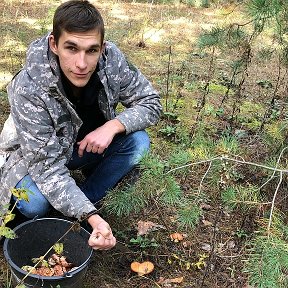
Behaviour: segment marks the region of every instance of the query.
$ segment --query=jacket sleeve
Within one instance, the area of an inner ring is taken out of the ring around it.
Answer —
[[[122,105],[126,107],[126,109],[115,117],[124,125],[127,134],[138,130],[142,130],[158,122],[162,109],[160,101],[160,96],[152,86],[151,84],[137,68],[127,61],[125,57],[116,46],[114,47],[116,51],[118,62],[120,81],[119,99]]]
[[[80,218],[84,214],[96,209],[76,184],[74,180],[70,175],[68,168],[65,165],[67,160],[65,156],[67,148],[62,146],[57,135],[50,115],[45,103],[36,94],[36,87],[28,87],[18,87],[18,91],[10,93],[11,112],[19,139],[22,155],[29,174],[42,193],[55,209],[68,216]]]

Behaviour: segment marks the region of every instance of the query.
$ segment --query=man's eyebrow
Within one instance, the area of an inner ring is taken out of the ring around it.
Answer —
[[[73,46],[79,46],[77,44],[69,40],[68,40],[63,43],[66,44]]]
[[[78,45],[72,41],[68,40],[64,42],[64,44],[69,45],[76,47],[78,47]],[[99,44],[94,44],[90,46],[89,45],[88,49],[92,49],[101,48],[101,45]]]

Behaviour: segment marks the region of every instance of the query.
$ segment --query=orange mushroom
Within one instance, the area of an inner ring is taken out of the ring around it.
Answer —
[[[137,273],[138,273],[139,276],[142,276],[151,273],[154,269],[154,264],[152,262],[148,261],[144,261],[143,263],[136,262],[132,262],[131,265],[131,270]]]
[[[54,272],[55,271],[51,268],[45,267],[40,267],[36,269],[37,273],[36,274],[43,276],[53,276]]]
[[[65,272],[66,273],[67,272],[66,268],[61,266],[61,265],[58,264],[53,267],[54,271],[54,276],[63,276]]]
[[[170,236],[170,239],[174,242],[178,242],[183,240],[184,239],[183,235],[177,232],[176,233],[172,233]]]

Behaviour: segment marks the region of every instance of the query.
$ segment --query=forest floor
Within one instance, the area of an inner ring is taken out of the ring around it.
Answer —
[[[277,61],[260,61],[255,53],[247,71],[249,75],[241,89],[246,98],[241,103],[241,112],[238,116],[239,124],[229,130],[229,114],[233,110],[231,93],[226,94],[230,101],[223,100],[226,89],[224,83],[232,72],[230,63],[235,55],[235,49],[227,52],[213,51],[217,57],[211,71],[211,50],[198,49],[197,40],[203,30],[235,22],[244,24],[245,16],[237,5],[215,6],[208,8],[197,8],[182,4],[165,4],[122,1],[100,1],[94,2],[102,13],[106,24],[106,39],[115,42],[127,56],[147,77],[160,92],[165,113],[159,124],[149,129],[152,145],[151,152],[167,165],[170,156],[185,150],[197,160],[210,159],[205,145],[213,138],[214,155],[224,155],[256,163],[271,163],[281,148],[280,143],[284,143],[286,135],[279,137],[272,125],[266,134],[266,142],[256,133],[273,89],[262,87],[266,84],[275,87],[278,70]],[[176,219],[177,205],[161,205],[159,198],[148,202],[145,208],[127,215],[118,216],[103,210],[103,216],[111,225],[119,242],[111,251],[94,251],[84,282],[84,288],[97,287],[134,288],[169,287],[248,288],[248,275],[243,269],[249,255],[249,242],[262,225],[261,218],[269,213],[270,206],[266,204],[254,205],[257,200],[247,199],[245,208],[236,203],[232,209],[226,205],[222,193],[228,182],[234,181],[249,186],[262,184],[272,175],[250,165],[219,163],[211,168],[212,161],[207,161],[201,165],[192,165],[177,172],[174,176],[184,195],[197,195],[200,211],[198,221],[194,228],[178,225]],[[51,16],[60,1],[20,0],[5,1],[0,3],[0,35],[2,39],[0,46],[0,129],[9,113],[9,108],[5,87],[11,78],[24,63],[27,45],[33,40],[51,29]],[[130,264],[135,260],[140,261],[149,260],[155,264],[154,272],[144,276],[139,276],[130,270]],[[287,207],[286,201],[287,177],[284,176],[275,203],[279,210],[285,211]],[[150,232],[145,236],[137,238],[139,221],[150,221],[162,228]],[[9,266],[0,252],[0,287],[8,287]],[[203,94],[203,87],[209,78],[214,72],[206,100],[206,111],[199,121],[199,103]],[[264,192],[270,205],[278,182],[273,179],[266,187]],[[270,42],[270,36],[265,34],[255,46],[256,51]],[[171,241],[170,234],[177,231],[184,236],[184,240],[179,242]],[[196,138],[195,128],[203,124],[202,138]],[[224,111],[214,108],[220,106],[221,101],[225,103]],[[283,107],[279,114],[284,115],[287,111]],[[232,130],[233,140],[226,137]],[[169,116],[178,116],[172,121]],[[223,118],[216,114],[223,112]],[[281,131],[286,133],[286,126]]]

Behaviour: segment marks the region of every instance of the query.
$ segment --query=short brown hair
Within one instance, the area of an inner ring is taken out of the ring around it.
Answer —
[[[53,22],[53,36],[57,44],[63,31],[70,32],[85,32],[96,29],[100,32],[101,38],[101,44],[104,40],[104,32],[105,32],[103,19],[100,13],[94,5],[85,0],[71,0],[61,4],[56,10],[54,15]]]

